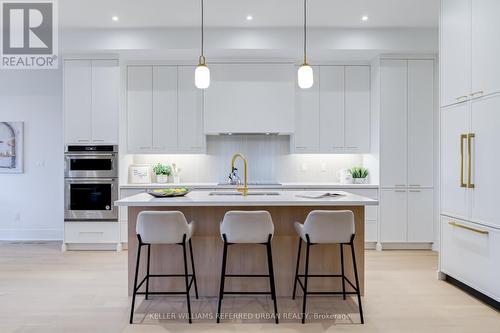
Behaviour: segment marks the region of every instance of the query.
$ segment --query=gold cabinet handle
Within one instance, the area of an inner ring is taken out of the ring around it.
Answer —
[[[449,221],[448,224],[452,226],[460,228],[474,232],[485,235],[488,235],[489,233],[488,231],[484,230],[482,230],[471,227],[457,223],[453,221]]]
[[[468,149],[468,171],[467,184],[467,188],[475,188],[475,184],[471,182],[472,176],[472,139],[475,138],[475,134],[474,133],[470,133],[467,135]]]
[[[484,92],[485,91],[479,90],[481,91],[477,91],[470,94],[471,97],[476,97],[474,96],[478,95],[482,96]]]
[[[468,95],[464,95],[462,96],[456,97],[456,100],[459,102],[464,101],[468,99]]]
[[[467,134],[461,134],[460,139],[460,187],[465,188],[467,187],[467,185],[464,180],[464,140],[468,139],[467,138]]]

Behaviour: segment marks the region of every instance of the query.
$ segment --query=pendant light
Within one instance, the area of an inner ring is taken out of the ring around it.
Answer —
[[[200,89],[205,89],[209,87],[210,83],[210,71],[208,67],[205,62],[204,51],[204,0],[201,0],[201,54],[199,58],[199,63],[195,70],[195,86]]]
[[[313,70],[311,66],[307,62],[307,55],[306,51],[307,41],[307,32],[306,28],[307,18],[307,0],[304,0],[304,50],[303,48],[304,56],[304,60],[303,64],[299,67],[298,72],[298,84],[301,89],[307,89],[312,87],[314,79],[313,78]]]

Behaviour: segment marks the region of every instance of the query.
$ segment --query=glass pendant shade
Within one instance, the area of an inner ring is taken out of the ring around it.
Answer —
[[[302,89],[307,89],[312,87],[313,85],[314,80],[313,75],[313,70],[311,66],[305,63],[299,67],[298,72],[298,86]]]
[[[205,64],[201,64],[201,63],[196,67],[195,74],[195,86],[200,89],[205,89],[209,87],[210,83],[210,71],[207,65]]]

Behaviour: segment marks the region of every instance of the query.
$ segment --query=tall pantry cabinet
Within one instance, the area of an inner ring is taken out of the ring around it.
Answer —
[[[380,116],[380,208],[379,247],[414,247],[429,247],[434,241],[434,170],[435,166],[434,149],[436,139],[434,123],[436,94],[435,83],[435,59],[431,58],[410,59],[406,58],[383,58],[376,61],[378,75],[374,79],[377,86],[375,90],[379,95],[374,98],[378,103],[376,107]]]
[[[500,140],[500,67],[497,62],[500,57],[500,45],[498,38],[500,31],[500,22],[497,17],[500,10],[500,1],[492,0],[442,0],[440,26],[441,97],[440,101],[441,133],[440,163],[441,167],[441,214],[440,271],[443,277],[450,277],[482,293],[493,304],[500,305],[500,214],[498,208],[500,201],[497,190],[500,186],[500,179],[494,172],[500,163],[498,144]]]

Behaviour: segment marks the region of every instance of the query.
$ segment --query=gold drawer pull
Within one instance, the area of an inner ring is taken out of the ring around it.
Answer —
[[[485,230],[482,230],[471,227],[464,225],[451,221],[447,223],[449,224],[449,225],[460,228],[475,232],[480,234],[487,235],[489,234],[489,232]]]

